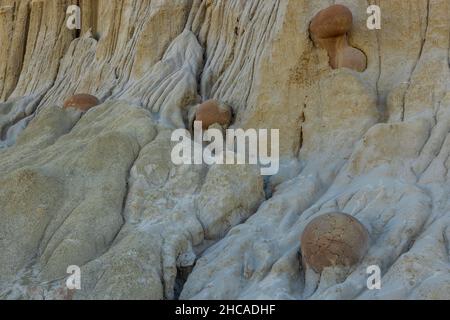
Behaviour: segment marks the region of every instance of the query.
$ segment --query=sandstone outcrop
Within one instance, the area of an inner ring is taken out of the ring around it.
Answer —
[[[347,0],[331,15],[329,0],[189,0],[79,1],[83,19],[81,31],[67,30],[65,8],[76,2],[68,0],[37,1],[0,0],[0,298],[9,299],[312,299],[450,299],[450,159],[450,67],[450,2],[446,0],[376,0],[382,11],[382,29],[367,30],[367,1]],[[280,173],[263,179],[257,166],[175,165],[170,160],[173,129],[188,129],[196,106],[213,98],[233,109],[233,128],[280,129]],[[364,225],[371,237],[366,255],[344,275],[336,268],[324,268],[320,274],[299,264],[300,236],[311,221],[330,212],[346,212]],[[60,108],[68,97],[77,92],[88,92],[103,102],[83,115],[73,108]],[[81,269],[82,290],[66,291],[67,266],[78,265]],[[367,267],[377,265],[382,273],[382,290],[367,289]]]

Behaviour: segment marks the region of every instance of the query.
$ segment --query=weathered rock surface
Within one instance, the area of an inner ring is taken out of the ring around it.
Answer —
[[[348,41],[348,33],[351,31],[353,23],[353,16],[351,11],[345,5],[334,5],[321,11],[315,16],[311,22],[310,29],[312,39],[318,46],[326,50],[330,59],[330,65],[333,69],[342,68],[347,68],[361,72],[365,70],[367,66],[367,59],[363,52],[358,49],[351,46]]]
[[[202,129],[207,130],[211,125],[217,124],[224,128],[228,128],[230,126],[232,118],[232,111],[230,107],[222,104],[218,101],[214,100],[208,100],[199,105],[193,109],[193,120],[198,121],[202,123]]]
[[[64,103],[64,107],[65,109],[70,108],[74,108],[80,111],[85,112],[86,112],[92,108],[100,104],[100,101],[95,97],[91,95],[87,94],[77,94],[67,99]]]
[[[377,0],[382,10],[382,30],[370,31],[366,26],[368,1],[352,0],[339,1],[353,13],[353,24],[347,43],[365,53],[368,67],[360,73],[347,68],[332,69],[328,52],[315,45],[310,37],[310,23],[318,13],[332,4],[327,0],[178,0],[80,1],[83,20],[81,32],[66,29],[64,10],[76,1],[63,0],[45,1],[0,0],[0,239],[0,297],[34,299],[172,299],[180,297],[187,299],[450,299],[450,90],[449,50],[450,46],[450,2],[446,0]],[[201,102],[213,98],[233,108],[235,128],[280,129],[281,171],[264,181],[256,166],[174,166],[170,160],[172,129],[188,127],[190,111]],[[320,274],[302,267],[299,239],[309,221],[328,212],[345,212],[358,219],[370,233],[370,245],[364,258],[347,273],[337,268],[327,268]],[[78,92],[89,92],[104,103],[84,114],[72,108],[63,109],[64,100]],[[81,266],[82,290],[68,291],[65,285],[69,265]],[[382,272],[382,290],[367,290],[367,266],[378,265]]]
[[[362,259],[366,253],[369,246],[370,237],[368,232],[364,226],[356,219],[352,216],[342,213],[328,213],[313,219],[305,228],[302,234],[301,241],[301,249],[303,265],[304,268],[311,268],[318,273],[322,274],[325,268],[340,267],[351,268],[357,265]]]

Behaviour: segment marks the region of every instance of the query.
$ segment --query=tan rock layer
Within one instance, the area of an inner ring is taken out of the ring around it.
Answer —
[[[30,0],[21,1],[3,0],[0,3],[0,43],[2,44],[0,50],[0,101],[5,101],[10,95],[15,88],[22,70],[26,45],[26,37],[28,33],[28,26],[30,11]]]

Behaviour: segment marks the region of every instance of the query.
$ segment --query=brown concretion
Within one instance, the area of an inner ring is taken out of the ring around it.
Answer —
[[[306,227],[301,237],[301,250],[304,263],[320,274],[324,268],[338,266],[351,267],[359,263],[366,253],[369,245],[369,235],[366,229],[356,218],[344,213],[330,213],[318,217],[312,220]]]
[[[362,72],[367,68],[367,58],[363,52],[351,46],[348,41],[348,33],[351,29],[353,21],[353,17],[351,11],[346,7],[342,5],[334,5],[319,12],[313,19],[310,25],[310,31],[312,39],[316,45],[326,50],[330,59],[330,66],[334,69],[343,68],[347,68]]]
[[[77,94],[67,99],[64,103],[64,108],[74,108],[79,110],[83,112],[85,112],[94,107],[100,104],[100,101],[94,96],[87,94]]]
[[[221,104],[216,100],[207,100],[200,105],[196,111],[195,121],[201,121],[203,130],[207,130],[213,124],[217,123],[224,127],[228,127],[230,125],[232,118],[232,114],[231,109]]]
[[[311,23],[310,28],[311,33],[316,37],[321,39],[338,37],[343,35],[350,31],[353,23],[353,16],[351,11],[346,7],[342,5],[334,5],[319,12],[314,18]]]

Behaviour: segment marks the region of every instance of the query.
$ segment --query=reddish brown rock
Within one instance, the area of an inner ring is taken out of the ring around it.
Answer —
[[[369,246],[369,234],[365,227],[355,218],[345,213],[329,213],[318,217],[312,220],[306,227],[301,237],[301,247],[303,262],[318,273],[322,272],[324,268],[338,266],[351,267],[359,263],[365,255]]]
[[[64,108],[75,108],[83,112],[85,112],[94,107],[100,104],[100,101],[94,96],[87,94],[77,94],[67,99],[64,103]]]
[[[330,65],[333,69],[344,68],[348,68],[362,73],[367,67],[367,57],[362,51],[351,46],[348,41],[348,33],[351,29],[353,21],[352,12],[346,7],[342,5],[334,5],[319,12],[313,19],[310,25],[310,33],[313,40],[316,45],[326,50],[330,59]]]
[[[353,17],[352,13],[346,6],[340,5],[334,5],[319,12],[314,18],[311,23],[310,28],[311,34],[315,37],[321,39],[338,37],[344,35],[350,31],[353,23]]]
[[[216,100],[208,100],[200,104],[196,111],[195,117],[195,121],[201,121],[203,130],[207,130],[210,126],[216,123],[220,124],[223,127],[228,127],[231,123],[232,117],[232,113],[231,108],[225,105],[220,103]]]

